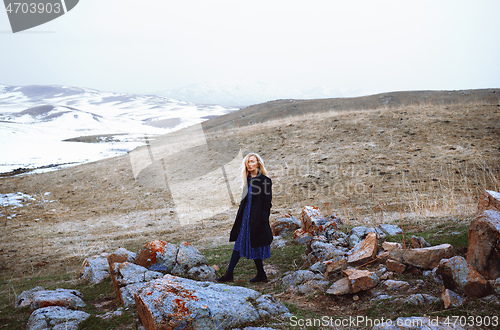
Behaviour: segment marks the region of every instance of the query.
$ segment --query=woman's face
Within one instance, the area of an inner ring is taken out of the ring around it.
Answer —
[[[253,155],[248,158],[247,171],[253,174],[257,174],[258,173],[258,169],[260,166],[258,163],[256,156],[253,156]]]

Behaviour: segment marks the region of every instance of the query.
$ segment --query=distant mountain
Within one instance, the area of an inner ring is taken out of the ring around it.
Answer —
[[[363,95],[363,91],[359,90],[343,90],[318,87],[302,91],[286,88],[261,81],[251,81],[253,80],[239,81],[225,80],[223,81],[215,81],[190,85],[158,92],[161,95],[191,102],[209,104],[219,104],[229,106],[245,106],[281,99],[316,99],[340,97],[350,97]]]
[[[24,86],[20,87],[0,85],[0,173],[19,168],[86,162],[122,154],[144,143],[144,136],[163,134],[198,123],[210,118],[231,112],[238,109],[214,105],[201,105],[160,96],[110,93],[91,89],[62,86]]]

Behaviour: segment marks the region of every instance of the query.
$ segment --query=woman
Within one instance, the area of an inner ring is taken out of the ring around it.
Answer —
[[[267,172],[260,156],[255,153],[250,153],[243,159],[242,166],[242,178],[244,182],[243,195],[230,236],[230,242],[235,242],[230,262],[227,270],[223,276],[217,279],[218,282],[224,282],[233,281],[233,271],[241,255],[248,259],[253,259],[257,270],[256,276],[249,281],[256,282],[267,281],[267,277],[264,270],[262,260],[271,256],[270,247],[273,237],[269,223],[272,195],[272,183],[270,178],[266,176]]]

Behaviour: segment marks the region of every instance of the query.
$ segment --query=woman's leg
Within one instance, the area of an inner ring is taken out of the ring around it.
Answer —
[[[263,266],[263,262],[262,259],[254,259],[254,262],[257,269],[257,274],[255,278],[250,279],[250,282],[256,282],[267,281],[267,277],[264,270]]]
[[[228,268],[224,275],[222,277],[215,279],[219,282],[224,282],[233,281],[233,272],[240,258],[240,256],[239,251],[233,250],[229,264]]]

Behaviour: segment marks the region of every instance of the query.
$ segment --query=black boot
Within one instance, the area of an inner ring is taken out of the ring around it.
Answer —
[[[224,275],[221,277],[216,279],[216,281],[220,283],[227,282],[233,282],[233,272],[228,272],[226,271]]]
[[[250,282],[254,283],[257,282],[267,282],[268,279],[266,275],[264,270],[263,265],[262,259],[254,259],[254,262],[257,269],[257,275],[253,278],[250,279]]]

